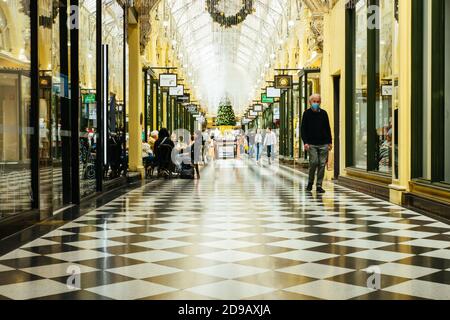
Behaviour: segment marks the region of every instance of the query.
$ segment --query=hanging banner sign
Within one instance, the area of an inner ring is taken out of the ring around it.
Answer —
[[[274,103],[274,98],[271,98],[267,97],[267,94],[263,94],[265,93],[261,94],[261,102],[264,103]]]
[[[190,94],[185,94],[182,96],[178,96],[177,98],[177,102],[182,103],[189,103],[190,101]]]
[[[384,85],[386,86],[382,86],[382,95],[385,96],[392,96],[393,94],[393,86],[391,85]]]
[[[275,78],[275,88],[278,89],[292,89],[293,87],[293,76],[291,75],[276,75]]]
[[[197,112],[197,107],[198,106],[194,105],[190,104],[192,105],[187,105],[186,108],[189,112],[194,113],[192,112]]]
[[[95,104],[96,102],[96,95],[94,94],[85,94],[87,95],[82,95],[83,99],[83,103],[88,104]]]
[[[177,75],[175,74],[160,74],[159,78],[160,86],[161,87],[177,87]]]
[[[179,85],[175,87],[169,87],[169,95],[172,96],[183,96],[184,94],[184,87],[183,85]]]
[[[281,96],[281,90],[274,87],[267,87],[266,90],[266,94],[267,98],[280,98]]]
[[[257,104],[253,106],[255,112],[262,112],[263,110],[263,105],[259,104]]]

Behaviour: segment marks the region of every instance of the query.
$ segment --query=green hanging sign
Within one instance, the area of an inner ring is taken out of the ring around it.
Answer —
[[[264,103],[274,103],[274,98],[268,98],[266,93],[262,93],[264,94],[261,94],[261,102]]]
[[[96,95],[94,94],[87,94],[83,96],[83,101],[85,104],[89,104],[96,103]]]

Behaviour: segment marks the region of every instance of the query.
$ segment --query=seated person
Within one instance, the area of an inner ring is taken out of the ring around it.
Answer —
[[[175,146],[176,150],[182,153],[185,151],[183,150],[187,148],[187,144],[185,142],[184,144],[184,140],[183,136],[180,136],[179,135],[178,140]]]
[[[159,134],[157,130],[153,130],[155,131],[152,131],[149,138],[148,137],[148,142],[150,146],[153,153],[154,153],[154,147],[155,143],[158,139],[158,134]]]
[[[172,162],[171,155],[172,157],[172,151],[175,146],[173,142],[170,138],[170,134],[166,128],[162,128],[159,133],[159,137],[155,144],[155,149],[154,155],[155,153],[156,162],[160,169],[164,169],[172,171],[174,166]]]
[[[142,155],[144,167],[146,167],[150,165],[154,159],[153,150],[152,152],[150,144],[144,141],[142,143]]]

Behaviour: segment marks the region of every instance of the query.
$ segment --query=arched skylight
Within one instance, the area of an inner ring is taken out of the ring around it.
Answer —
[[[175,49],[182,58],[183,65],[189,67],[186,71],[190,73],[205,105],[210,113],[215,113],[221,99],[226,96],[231,100],[236,112],[241,113],[248,105],[249,99],[253,97],[256,88],[265,85],[261,81],[261,74],[265,72],[271,60],[271,55],[279,43],[282,34],[280,25],[288,0],[254,0],[255,12],[247,16],[244,22],[231,28],[225,28],[214,22],[206,9],[206,0],[167,0],[172,17],[172,21],[177,29]],[[242,5],[242,0],[221,0],[219,6],[224,7],[226,15],[234,15]]]
[[[116,0],[102,0],[103,7],[102,20],[102,25],[104,36],[119,39],[123,39],[123,9],[120,5]],[[96,0],[82,0],[80,3],[86,10],[92,14],[92,15],[96,12]],[[92,20],[96,18],[93,15]]]

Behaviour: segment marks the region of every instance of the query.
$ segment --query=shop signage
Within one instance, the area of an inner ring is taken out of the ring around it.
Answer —
[[[393,86],[391,85],[385,85],[387,86],[382,86],[382,95],[385,96],[392,96],[393,94]]]
[[[92,105],[90,105],[89,108],[89,119],[92,120],[96,120],[97,118],[97,113],[96,106]]]
[[[266,95],[268,94],[263,93],[262,95],[261,93],[261,102],[264,103],[274,103],[274,98],[270,98]]]
[[[184,87],[183,85],[179,85],[175,87],[169,87],[169,95],[172,96],[183,96],[184,94]]]
[[[201,115],[199,113],[198,117],[196,117],[197,122],[201,124],[203,124],[205,122],[205,118]]]
[[[254,116],[254,117],[258,116],[258,112],[254,111],[250,111],[249,114],[250,116]]]
[[[94,94],[87,94],[83,96],[83,103],[88,104],[92,104],[96,103],[96,95]]]
[[[52,83],[52,77],[48,76],[44,76],[40,77],[40,86],[43,88],[50,88]]]
[[[187,104],[186,108],[188,111],[192,113],[197,111],[197,106],[192,104],[188,105]]]
[[[263,110],[263,105],[259,104],[257,104],[253,106],[254,110],[254,111],[258,112],[262,112]]]
[[[276,121],[274,120],[279,120],[280,118],[280,111],[278,106],[274,108],[273,111],[273,120]]]
[[[177,75],[175,74],[160,74],[159,78],[160,86],[161,87],[176,87],[177,85]]]
[[[177,98],[177,102],[182,103],[189,103],[190,101],[190,94],[185,94],[182,96],[178,96]]]
[[[293,76],[291,75],[276,75],[275,78],[275,88],[278,89],[292,89],[293,87]]]
[[[281,96],[281,90],[274,87],[267,87],[266,90],[266,94],[268,98],[280,98]]]

